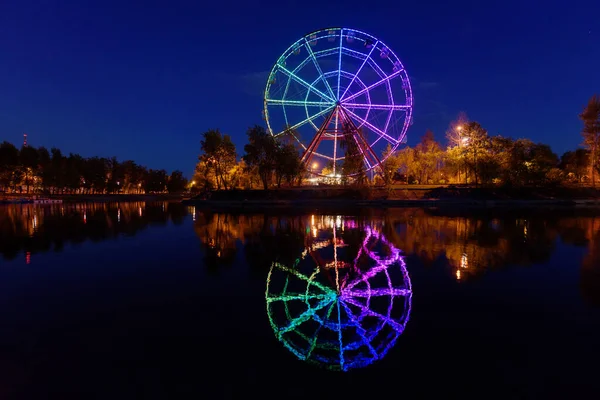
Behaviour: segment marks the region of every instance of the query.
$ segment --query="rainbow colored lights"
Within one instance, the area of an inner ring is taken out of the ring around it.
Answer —
[[[411,282],[403,259],[399,251],[375,227],[367,226],[355,229],[353,220],[342,224],[333,223],[317,237],[307,234],[308,243],[300,258],[290,267],[274,262],[268,275],[266,297],[268,318],[276,336],[288,350],[301,360],[333,370],[344,371],[364,367],[384,357],[404,330],[410,315],[412,292]],[[351,245],[345,242],[344,237],[356,237],[357,229],[364,236],[361,242]],[[349,258],[349,263],[341,259]]]
[[[413,97],[408,75],[402,63],[391,49],[378,39],[364,32],[346,28],[328,28],[310,33],[293,43],[279,58],[270,72],[264,94],[264,115],[269,132],[276,136],[285,134],[290,129],[301,132],[294,136],[304,150],[302,159],[308,166],[314,158],[321,159],[321,166],[332,162],[334,176],[338,161],[344,160],[344,146],[340,143],[349,135],[348,130],[360,131],[366,142],[361,148],[367,171],[376,168],[380,162],[381,150],[389,144],[395,149],[403,143],[412,118]],[[360,135],[355,132],[350,134],[354,136]]]

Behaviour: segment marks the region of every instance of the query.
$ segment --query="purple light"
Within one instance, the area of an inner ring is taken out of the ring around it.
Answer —
[[[375,104],[366,104],[352,103],[348,103],[342,102],[342,105],[346,108],[364,109],[387,110],[393,111],[394,110],[406,110],[412,107],[405,105],[395,105],[391,104],[387,105]]]
[[[313,157],[327,162],[333,161],[334,166],[346,156],[338,147],[338,139],[348,132],[342,132],[338,113],[341,109],[347,111],[354,127],[365,129],[365,143],[359,146],[367,171],[375,169],[385,158],[381,158],[383,150],[381,138],[390,143],[395,151],[403,142],[411,120],[413,100],[407,72],[394,52],[380,40],[364,32],[345,28],[329,28],[313,32],[299,39],[287,49],[275,64],[268,78],[264,96],[264,116],[269,132],[276,137],[285,132],[284,126],[299,131],[296,139],[304,150],[302,161],[310,163]],[[294,59],[294,51],[305,46],[307,56],[300,61]],[[333,140],[333,146],[327,145],[320,146],[323,140]],[[383,85],[386,90],[374,90]],[[322,121],[327,121],[331,124],[325,127]],[[296,112],[303,105],[303,112]],[[379,57],[373,56],[377,50]],[[323,107],[329,107],[324,113]],[[274,132],[273,128],[282,129]],[[357,114],[358,110],[366,110]]]
[[[354,82],[354,81],[358,76],[369,59],[371,55],[379,42],[378,40],[373,46],[356,73],[349,84],[348,85],[341,96],[340,97],[338,92],[338,98],[339,98],[343,99],[347,92],[350,88]],[[340,64],[340,68],[341,70],[341,66]]]
[[[398,145],[398,141],[394,139],[384,132],[359,116],[350,110],[346,109],[344,109],[347,113],[351,114],[352,117],[360,121],[365,125],[380,135],[380,136],[385,138],[389,142],[394,145]]]
[[[276,336],[288,350],[304,361],[323,366],[328,369],[345,371],[355,368],[362,368],[384,357],[403,332],[409,319],[412,294],[410,279],[399,249],[395,248],[380,232],[367,226],[362,229],[364,236],[357,255],[351,263],[351,271],[341,278],[342,272],[335,267],[324,268],[315,263],[312,257],[299,258],[292,269],[274,262],[268,275],[266,295],[268,317]],[[328,242],[330,246],[320,246],[316,251],[332,254],[326,250],[332,247],[337,258],[336,233],[338,228],[328,226],[327,231],[333,235],[333,240]],[[374,297],[390,299],[386,308],[371,302]],[[359,264],[366,257],[373,264],[366,270]],[[335,272],[335,283],[323,284],[331,272]],[[352,220],[341,223],[349,230],[357,224]],[[402,313],[391,313],[395,307],[402,307]],[[332,342],[331,337],[337,337],[337,341]],[[273,290],[278,285],[282,290]],[[315,251],[311,246],[306,250]],[[365,287],[357,288],[362,283]],[[369,324],[364,319],[369,317]]]
[[[360,90],[360,91],[346,98],[342,98],[341,101],[347,102],[361,95],[367,91],[369,91],[376,87],[388,82],[392,79],[400,74],[404,70],[399,70],[380,80],[364,89]]]

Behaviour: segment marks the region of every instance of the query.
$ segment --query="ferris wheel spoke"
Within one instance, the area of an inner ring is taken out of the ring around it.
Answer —
[[[372,289],[368,290],[360,289],[356,289],[346,290],[343,295],[354,297],[366,298],[370,297],[393,296],[406,296],[412,294],[411,290],[407,289],[393,288],[381,288],[377,289]]]
[[[322,300],[326,299],[330,296],[326,294],[299,294],[285,294],[274,296],[267,297],[267,303],[281,301],[285,302],[298,300],[303,301],[311,300],[315,299]]]
[[[369,59],[371,55],[379,42],[378,40],[372,47],[355,74],[348,85],[345,89],[340,98],[343,98],[358,76]]]
[[[294,106],[298,106],[302,107],[306,106],[329,107],[333,105],[333,102],[311,101],[292,100],[274,99],[267,99],[266,102],[271,105]]]
[[[311,48],[310,44],[308,42],[305,37],[305,47],[306,47],[315,67],[321,78],[324,82],[330,95],[332,98],[336,98],[336,96],[333,92],[333,91],[322,70],[314,53]]]
[[[314,333],[309,349],[306,355],[306,359],[308,360],[312,354],[316,346],[320,330],[323,326],[324,325],[320,324],[319,325]],[[329,320],[332,312],[333,311],[333,307],[336,302],[331,302],[326,312],[326,319]]]
[[[329,107],[300,122],[290,127],[286,128],[287,129],[274,135],[276,137],[284,134],[291,130],[295,130],[300,127],[319,117],[324,115],[331,111],[335,106],[333,105]]]
[[[290,78],[294,80],[304,86],[309,90],[314,92],[322,98],[330,102],[334,102],[334,99],[329,96],[307,82],[280,64],[278,64],[279,69],[286,75]]]
[[[311,319],[314,314],[321,309],[327,307],[332,301],[331,299],[327,299],[322,301],[315,306],[310,308],[291,321],[287,326],[280,329],[279,334],[280,336],[294,329],[303,323]]]
[[[373,347],[371,343],[366,336],[366,330],[361,326],[359,321],[350,308],[345,302],[341,302],[342,307],[343,307],[348,315],[349,320],[353,324],[356,329],[357,334],[362,338],[363,344],[367,347],[374,358],[378,357],[376,350]]]
[[[357,120],[368,127],[379,135],[383,137],[390,143],[394,145],[398,144],[398,141],[394,139],[386,133],[384,132],[353,112],[351,110],[344,108],[344,110]]]
[[[333,290],[313,280],[311,280],[306,276],[298,271],[294,269],[290,268],[278,263],[273,263],[273,266],[303,281],[306,281],[308,285],[314,286],[318,288],[327,294],[335,293]]]
[[[403,325],[395,321],[391,318],[371,310],[360,303],[356,301],[351,298],[345,298],[344,301],[357,307],[361,309],[361,313],[364,315],[376,318],[382,320],[399,333],[402,333],[404,329]]]
[[[387,110],[391,111],[398,110],[409,110],[411,107],[407,105],[381,104],[371,104],[349,103],[343,102],[342,105],[347,108],[356,109],[362,109],[383,110]]]
[[[344,355],[344,350],[341,325],[342,327],[341,318],[340,301],[336,301],[337,305],[338,327],[338,337],[339,343],[340,349],[339,347],[340,353],[339,355],[340,359],[340,366],[343,371],[344,369],[344,362],[345,364]]]
[[[343,101],[347,102],[363,94],[372,89],[388,82],[392,79],[397,76],[405,70],[401,69],[396,71],[384,78],[367,87],[362,89],[346,98],[342,98]]]
[[[342,67],[341,69],[342,64],[342,60],[343,40],[343,29],[340,29],[340,37],[339,48],[338,67],[337,88],[336,99],[339,100],[340,98],[340,87],[341,77]]]

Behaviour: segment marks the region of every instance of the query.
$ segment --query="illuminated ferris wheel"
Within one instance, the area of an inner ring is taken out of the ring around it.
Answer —
[[[356,145],[364,162],[366,171],[374,169],[381,163],[385,149],[390,145],[394,151],[405,141],[407,130],[412,121],[413,96],[408,75],[397,55],[382,41],[364,32],[346,28],[329,28],[310,33],[292,44],[279,58],[270,72],[264,95],[264,115],[269,132],[276,137],[288,134],[294,137],[303,150],[302,160],[313,174],[320,175],[318,171],[310,167],[314,164],[322,166],[330,165],[334,173],[344,159],[349,140]]]

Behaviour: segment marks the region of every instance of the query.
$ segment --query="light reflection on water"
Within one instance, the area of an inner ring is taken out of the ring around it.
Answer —
[[[525,389],[537,382],[561,383],[547,377],[560,370],[562,382],[578,382],[577,388],[588,388],[595,370],[586,367],[587,354],[597,353],[600,312],[600,219],[592,214],[568,211],[486,212],[479,215],[412,209],[306,212],[300,210],[262,213],[218,213],[177,203],[125,203],[30,205],[0,206],[0,343],[6,350],[0,365],[0,394],[16,382],[40,390],[40,395],[28,398],[47,398],[41,376],[86,398],[118,398],[123,393],[134,399],[137,394],[118,384],[102,396],[94,396],[120,377],[120,371],[149,371],[147,376],[136,376],[136,385],[152,389],[157,376],[166,381],[159,398],[184,398],[191,393],[203,394],[211,384],[217,394],[235,377],[266,376],[284,392],[289,389],[289,377],[298,375],[301,382],[337,379],[330,387],[353,399],[356,375],[331,373],[308,365],[316,363],[335,370],[358,369],[371,394],[383,380],[392,382],[418,397],[433,397],[436,387],[458,393],[466,388],[452,385],[468,376],[470,390],[493,388],[512,397],[515,378]],[[240,387],[264,392],[265,382],[247,379]],[[382,263],[390,281],[368,275]],[[189,380],[178,396],[171,392],[188,373]],[[292,389],[308,396],[314,390],[308,385]],[[393,294],[394,302],[378,304],[379,299]],[[352,284],[366,277],[367,287]],[[289,307],[277,300],[288,295]],[[425,375],[432,385],[420,384]]]
[[[28,263],[34,262],[38,253],[61,250],[68,243],[78,243],[88,240],[103,240],[121,235],[134,235],[152,225],[181,224],[190,213],[196,235],[206,247],[208,264],[230,263],[238,250],[237,243],[262,248],[265,255],[270,254],[275,259],[282,250],[295,245],[294,241],[304,241],[306,235],[316,238],[323,229],[339,229],[355,228],[362,221],[369,221],[379,224],[382,232],[389,241],[407,255],[416,257],[426,266],[442,259],[456,280],[463,281],[481,276],[487,272],[510,266],[526,266],[548,262],[559,244],[573,245],[586,250],[579,266],[581,273],[581,288],[584,299],[600,305],[600,296],[594,288],[598,285],[600,265],[600,218],[584,214],[551,212],[525,217],[517,214],[470,216],[446,215],[421,209],[366,210],[350,219],[342,214],[332,215],[320,213],[296,213],[289,215],[238,214],[215,213],[176,203],[158,202],[128,202],[124,203],[88,203],[40,205],[27,204],[2,206],[0,210],[0,253],[4,259],[26,258]]]

